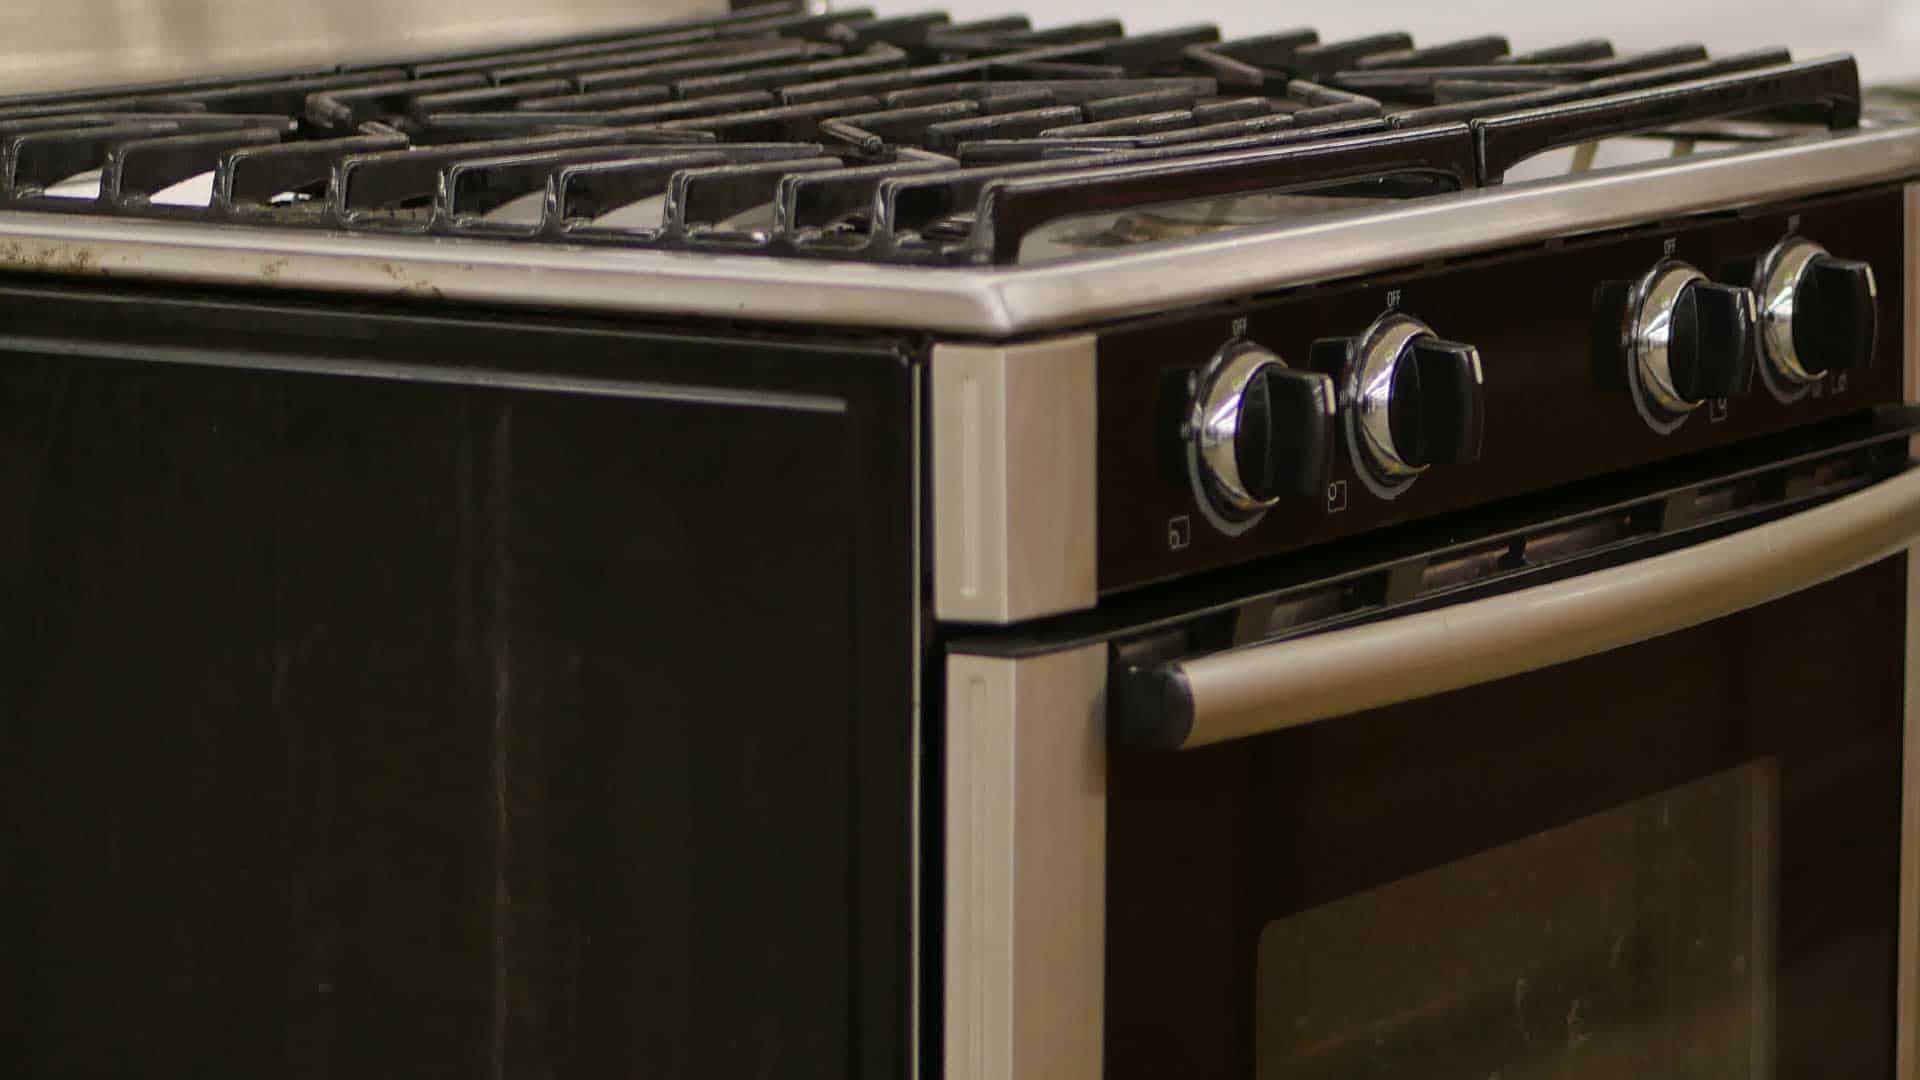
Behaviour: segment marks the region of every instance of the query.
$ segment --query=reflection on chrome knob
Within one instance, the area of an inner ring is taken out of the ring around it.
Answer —
[[[1363,478],[1377,495],[1392,497],[1432,465],[1473,462],[1479,458],[1483,430],[1482,373],[1479,352],[1472,346],[1441,340],[1424,322],[1395,313],[1380,319],[1361,337],[1344,342],[1349,438]]]
[[[1670,432],[1705,400],[1744,394],[1751,382],[1758,315],[1752,291],[1741,287],[1717,285],[1687,263],[1665,260],[1627,292],[1624,328],[1631,379],[1642,414],[1657,431]]]
[[[1757,264],[1752,281],[1760,303],[1762,372],[1771,391],[1783,400],[1795,400],[1829,371],[1867,367],[1871,362],[1877,327],[1877,287],[1870,264],[1836,258],[1818,244],[1793,236],[1775,247]]]
[[[1317,496],[1323,491],[1331,461],[1332,434],[1336,405],[1332,380],[1323,374],[1290,368],[1279,356],[1260,346],[1240,340],[1225,347],[1200,375],[1185,428],[1193,474],[1203,505],[1228,532],[1249,523],[1285,495]]]

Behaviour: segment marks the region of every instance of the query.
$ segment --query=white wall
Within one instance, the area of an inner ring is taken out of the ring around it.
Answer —
[[[1022,0],[866,0],[885,13],[943,7],[961,17],[981,17],[1025,9],[1038,24],[1070,22],[1110,13],[1123,19],[1131,30],[1145,30],[1198,22],[1215,22],[1230,36],[1300,25],[1316,27],[1325,39],[1398,29],[1413,33],[1418,44],[1500,31],[1520,50],[1589,37],[1608,37],[1621,49],[1699,42],[1718,53],[1785,44],[1803,59],[1840,51],[1855,52],[1868,79],[1920,78],[1920,0],[1603,0],[1597,3],[1568,3],[1561,0],[1491,0],[1339,2],[1335,0],[1204,0],[1183,3],[1164,0],[1110,0],[1104,3]]]
[[[0,0],[0,91],[164,77],[183,71],[255,70],[332,58],[553,34],[577,27],[628,24],[650,8],[664,17],[690,8],[719,9],[725,0]],[[1608,0],[1578,4],[1555,0],[1382,0],[939,0],[829,0],[836,6],[867,4],[890,14],[945,7],[965,19],[1025,10],[1043,25],[1117,14],[1135,31],[1213,20],[1232,36],[1306,24],[1328,39],[1398,28],[1428,42],[1499,31],[1522,49],[1593,36],[1610,37],[1621,49],[1698,41],[1719,52],[1786,43],[1802,58],[1840,50],[1856,52],[1869,79],[1920,78],[1920,0]]]
[[[493,43],[558,36],[586,29],[629,26],[643,20],[642,10],[662,21],[688,12],[724,10],[726,0],[0,0],[0,92],[41,91],[71,86],[96,86],[227,72],[255,72],[328,62],[432,53]]]

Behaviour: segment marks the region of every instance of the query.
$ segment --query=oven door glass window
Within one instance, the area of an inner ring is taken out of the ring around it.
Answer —
[[[1259,942],[1256,1070],[1263,1080],[1430,1075],[1437,1060],[1462,1076],[1572,1080],[1634,1076],[1770,1077],[1778,792],[1777,763],[1769,757],[1266,925]]]

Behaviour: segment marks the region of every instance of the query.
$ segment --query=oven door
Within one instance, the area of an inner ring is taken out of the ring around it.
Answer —
[[[1883,443],[1880,473],[1812,461],[1589,508],[1376,564],[1117,629],[957,644],[948,662],[945,1007],[946,1078],[1512,1078],[1912,1076],[1915,876],[1908,721],[1920,472],[1898,472],[1905,441]]]

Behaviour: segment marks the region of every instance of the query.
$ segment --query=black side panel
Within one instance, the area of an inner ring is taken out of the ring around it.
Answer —
[[[48,292],[0,295],[0,837],[10,912],[0,926],[0,1073],[28,1076],[699,1078],[901,1076],[907,1025],[911,632],[911,369],[886,348],[681,339],[620,331],[335,314]],[[362,375],[262,368],[426,364]]]

